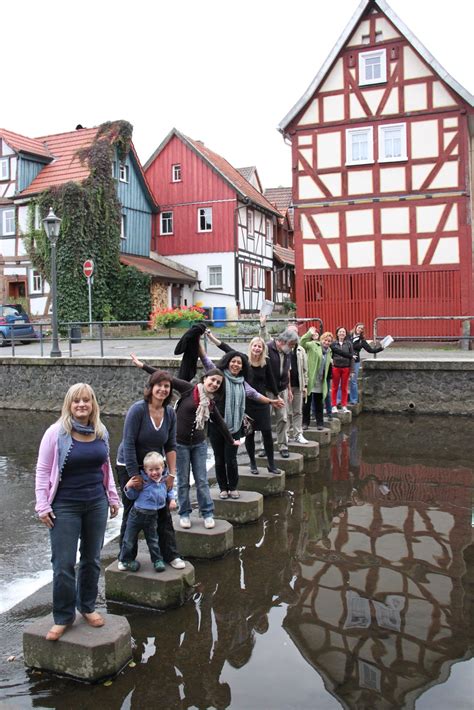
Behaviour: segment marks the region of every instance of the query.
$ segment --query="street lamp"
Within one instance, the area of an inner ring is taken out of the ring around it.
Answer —
[[[61,357],[62,354],[59,348],[58,337],[57,302],[56,275],[56,248],[58,236],[60,231],[61,219],[56,216],[51,207],[46,218],[42,220],[45,231],[51,244],[51,278],[52,300],[52,348],[50,353],[50,357]]]

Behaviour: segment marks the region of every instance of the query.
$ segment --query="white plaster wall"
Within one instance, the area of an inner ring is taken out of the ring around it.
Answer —
[[[347,236],[364,236],[374,234],[373,209],[365,209],[363,210],[346,211],[346,228]]]
[[[324,193],[319,188],[311,177],[306,175],[298,176],[299,198],[302,199],[308,199],[324,197]]]
[[[422,265],[426,254],[431,244],[432,238],[417,239],[417,253],[418,265]]]
[[[341,166],[341,132],[336,132],[318,133],[317,138],[318,168],[321,169]]]
[[[457,134],[458,133],[454,131],[450,131],[448,132],[444,132],[443,135],[443,148],[446,149],[453,139]],[[458,147],[457,145],[450,149],[450,154],[453,155],[457,155],[459,151],[458,152]]]
[[[404,75],[404,79],[409,79],[432,76],[433,72],[429,68],[418,56],[411,47],[405,46],[403,49]]]
[[[0,240],[0,252],[4,257],[8,257],[15,256],[15,246],[16,242],[15,238],[2,237]]]
[[[7,156],[5,155],[10,155],[14,154],[14,152],[6,142],[2,139],[2,155]]]
[[[305,214],[301,214],[300,223],[302,235],[303,239],[315,239],[315,236],[311,227],[308,219]]]
[[[450,118],[445,118],[443,121],[443,127],[446,128],[457,128],[458,126],[458,118],[456,117],[448,117]]]
[[[450,264],[459,263],[459,241],[457,237],[447,237],[439,240],[439,242],[432,259],[431,264]]]
[[[224,293],[231,294],[235,299],[234,286],[234,269],[235,263],[234,254],[229,252],[215,253],[187,254],[172,255],[168,257],[189,268],[194,269],[198,272],[198,278],[201,282],[202,290],[208,290],[208,266],[222,266],[222,279],[223,287],[219,290],[213,291],[213,293]],[[196,300],[203,300],[205,307],[209,305],[204,297]]]
[[[366,116],[365,110],[363,108],[359,100],[355,94],[351,93],[349,98],[349,102],[350,118],[354,119],[358,118],[362,118]]]
[[[320,246],[316,244],[303,244],[303,253],[304,269],[325,269],[330,268],[327,261],[322,251]]]
[[[352,37],[347,44],[347,46],[352,46],[356,45],[361,44],[363,34],[364,35],[368,35],[370,31],[370,25],[369,20],[362,20],[357,27],[354,32]]]
[[[371,170],[362,170],[358,171],[348,171],[348,190],[349,194],[365,194],[373,192],[373,174]]]
[[[384,93],[384,89],[375,89],[371,90],[366,90],[362,92],[364,97],[369,107],[374,115],[377,113],[377,110]]]
[[[381,192],[387,192],[406,191],[406,175],[405,168],[401,167],[396,167],[392,168],[380,168],[380,178]]]
[[[433,84],[433,107],[440,107],[456,105],[455,101],[440,81],[435,81]]]
[[[347,247],[347,258],[349,268],[371,267],[375,265],[375,258],[374,241],[368,241],[366,242],[348,242]]]
[[[390,115],[399,113],[399,99],[398,88],[393,88],[390,92],[389,96],[384,107],[382,111],[382,115]]]
[[[409,207],[401,207],[399,208],[389,208],[381,210],[381,230],[382,234],[400,234],[409,233]]]
[[[325,122],[332,122],[342,120],[344,119],[344,96],[342,94],[328,96],[323,98],[323,113]]]
[[[338,268],[340,268],[341,264],[340,249],[340,245],[338,244],[330,244],[329,243],[328,248],[335,263]]]
[[[337,173],[331,173],[320,175],[319,174],[319,178],[329,191],[333,197],[341,196],[342,192],[342,180],[341,175],[338,171]]]
[[[47,299],[45,296],[34,296],[34,295],[30,297],[30,314],[36,316],[41,316],[45,314]]]
[[[302,135],[298,135],[298,138],[297,143],[299,147],[307,146],[311,146],[312,144],[312,134],[304,134]]]
[[[306,125],[320,122],[319,121],[319,108],[317,100],[313,100],[309,105],[299,121],[298,126]]]
[[[330,213],[320,213],[314,216],[316,224],[323,238],[339,238],[340,234],[339,225],[339,214],[335,211]]]
[[[458,184],[458,161],[451,161],[449,162],[445,162],[435,177],[430,184],[430,188],[436,189],[452,187],[456,187]]]
[[[410,240],[382,240],[382,261],[384,266],[393,265],[410,265]]]
[[[343,73],[343,61],[341,57],[337,61],[319,90],[321,92],[341,90],[344,88]]]
[[[418,84],[410,84],[404,86],[404,95],[405,111],[412,111],[427,110],[427,88],[426,83],[420,83]]]
[[[458,211],[457,204],[453,204],[450,211],[448,218],[445,225],[445,231],[454,231],[459,229]]]
[[[425,121],[416,121],[412,123],[410,127],[411,133],[411,159],[437,157],[439,153],[438,140],[438,120],[427,120]]]
[[[376,28],[376,32],[382,32],[382,41],[398,38],[401,36],[397,31],[385,17],[378,17],[375,22]]]
[[[435,232],[445,207],[444,203],[439,205],[419,206],[416,207],[416,225],[418,233]]]
[[[20,205],[17,212],[18,226],[19,230],[21,234],[26,234],[28,230],[28,205]]]
[[[16,180],[17,166],[17,159],[18,158],[14,157],[10,159],[10,178],[13,182],[14,181]]]
[[[313,152],[312,148],[300,148],[299,150],[299,154],[306,160],[311,167],[313,167]]]
[[[25,276],[27,273],[27,267],[25,266],[21,266],[15,265],[13,266],[5,266],[4,269],[4,275],[7,276],[14,275]]]
[[[412,166],[412,186],[414,190],[420,189],[426,178],[428,176],[435,164],[436,163],[429,163],[421,165],[416,165]]]

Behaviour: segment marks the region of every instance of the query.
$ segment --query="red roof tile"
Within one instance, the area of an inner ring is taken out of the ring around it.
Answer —
[[[13,150],[43,157],[51,158],[52,156],[47,147],[42,141],[41,139],[35,139],[29,138],[2,128],[0,128],[0,135]]]
[[[295,259],[294,250],[292,249],[280,246],[281,245],[274,244],[273,249],[274,256],[276,256],[279,261],[285,264],[291,265],[295,266]]]
[[[81,182],[89,176],[89,169],[86,165],[82,165],[76,155],[78,150],[91,145],[99,129],[96,127],[88,129],[83,129],[42,137],[36,140],[44,142],[54,157],[53,162],[46,166],[42,170],[27,188],[20,193],[21,197],[39,193],[51,187],[63,184],[70,181]]]
[[[268,188],[264,190],[264,195],[268,201],[275,205],[280,212],[285,215],[292,201],[292,187],[279,187],[277,188]]]
[[[146,257],[124,254],[120,254],[120,262],[127,266],[132,266],[144,273],[149,274],[163,281],[168,282],[187,283],[189,284],[196,283],[196,279],[188,274]]]

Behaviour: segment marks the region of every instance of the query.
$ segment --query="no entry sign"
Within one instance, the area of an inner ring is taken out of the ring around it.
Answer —
[[[86,277],[89,278],[92,276],[94,269],[94,264],[92,260],[88,258],[83,264],[83,272]]]

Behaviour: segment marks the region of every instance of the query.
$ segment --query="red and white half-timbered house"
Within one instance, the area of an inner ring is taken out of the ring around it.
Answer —
[[[292,145],[293,199],[295,207],[295,237],[298,313],[302,316],[320,316],[330,328],[342,324],[350,327],[359,319],[370,325],[375,316],[473,315],[473,289],[471,205],[472,193],[470,154],[474,97],[455,81],[440,65],[383,0],[363,0],[312,84],[278,127]],[[396,334],[457,334],[461,326],[441,321],[424,329],[418,322],[413,331],[397,322]]]
[[[157,252],[197,271],[200,287],[194,291],[194,302],[207,307],[226,307],[228,318],[236,318],[239,312],[254,313],[260,309],[263,299],[273,299],[273,239],[279,212],[262,194],[256,170],[247,176],[253,181],[248,180],[226,160],[199,141],[193,140],[173,128],[145,165],[145,174],[154,194],[160,200],[161,212],[156,216],[152,248]]]

